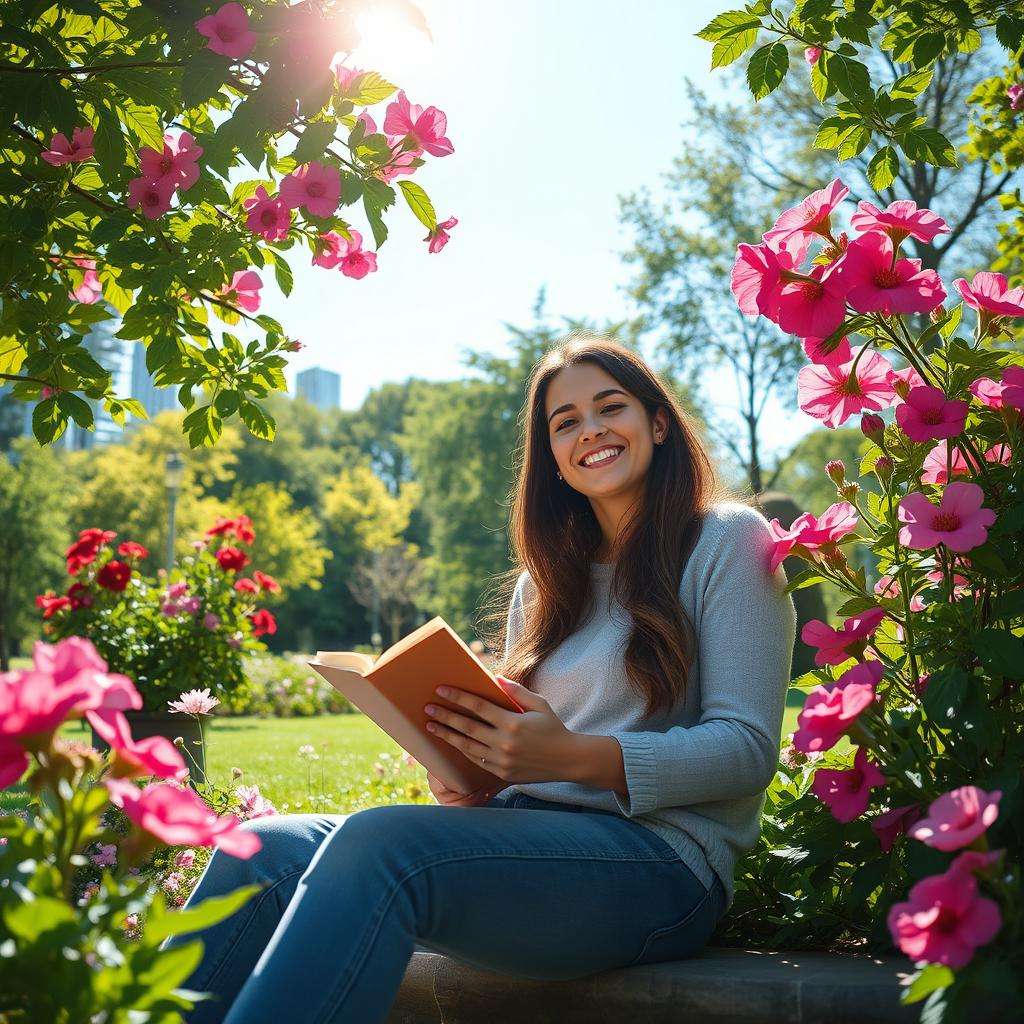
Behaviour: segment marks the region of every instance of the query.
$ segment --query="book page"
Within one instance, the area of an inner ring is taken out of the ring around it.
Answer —
[[[374,667],[378,667],[392,660],[403,652],[439,630],[445,628],[446,624],[441,616],[436,616],[406,636],[380,655],[376,662]]]
[[[317,663],[355,672],[362,676],[366,675],[374,668],[374,662],[371,656],[357,652],[340,652],[318,651],[315,659]]]

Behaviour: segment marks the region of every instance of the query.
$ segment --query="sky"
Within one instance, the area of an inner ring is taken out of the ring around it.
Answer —
[[[661,175],[684,145],[681,124],[687,117],[686,76],[714,95],[728,87],[721,71],[710,73],[710,45],[693,35],[726,4],[683,3],[673,0],[417,0],[434,37],[382,18],[362,22],[365,39],[348,63],[399,84],[414,104],[437,106],[446,113],[453,155],[430,159],[414,176],[432,198],[439,219],[459,218],[445,250],[429,255],[422,227],[400,197],[385,216],[390,233],[378,256],[378,271],[359,281],[310,265],[303,250],[288,253],[295,275],[294,291],[287,299],[267,280],[263,308],[308,347],[292,358],[287,376],[292,387],[296,371],[319,365],[341,374],[341,407],[356,409],[372,387],[414,376],[440,381],[474,375],[461,361],[467,349],[503,354],[507,349],[507,323],[529,327],[539,288],[547,288],[546,320],[557,327],[565,316],[604,321],[636,314],[624,291],[633,271],[618,255],[629,246],[631,232],[620,225],[618,197],[647,186],[657,194]],[[344,208],[370,248],[373,242],[359,206]],[[792,435],[791,418],[774,409],[767,427]],[[370,109],[380,124],[386,104]]]

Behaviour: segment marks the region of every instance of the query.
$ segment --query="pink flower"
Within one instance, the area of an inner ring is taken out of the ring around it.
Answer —
[[[234,585],[234,589],[241,593],[251,593],[255,594],[260,592],[260,586],[255,580],[247,578],[239,578]]]
[[[276,592],[281,590],[280,584],[272,577],[259,570],[255,570],[253,576],[256,583],[263,589],[272,592]]]
[[[89,710],[85,715],[98,735],[110,745],[114,758],[113,777],[153,776],[159,778],[173,778],[180,781],[189,775],[188,769],[181,755],[171,741],[162,736],[153,736],[136,741],[131,736],[129,724],[123,713],[117,710],[104,716]]]
[[[54,166],[59,166],[87,160],[94,156],[94,129],[90,127],[74,128],[70,144],[63,133],[54,134],[50,142],[49,149],[44,151],[40,154],[43,160]]]
[[[217,629],[220,623],[218,616],[211,612],[207,612],[204,616],[202,621],[203,627],[212,632]]]
[[[921,492],[912,492],[901,499],[898,509],[898,520],[905,524],[899,531],[899,543],[914,550],[927,550],[942,544],[950,551],[965,552],[984,543],[987,538],[987,528],[995,522],[995,511],[982,507],[984,492],[976,484],[965,482],[952,482],[945,487],[938,508]]]
[[[170,207],[171,200],[174,193],[174,186],[166,179],[156,183],[145,177],[139,177],[129,181],[128,186],[129,197],[126,205],[132,208],[141,208],[142,213],[147,219],[154,220],[163,215]]]
[[[842,425],[849,417],[866,409],[876,410],[892,405],[895,401],[895,395],[887,377],[892,365],[882,356],[873,350],[858,349],[850,361],[838,364],[803,366],[798,375],[798,402],[802,410],[832,428]]]
[[[163,880],[162,887],[169,892],[174,892],[182,885],[185,880],[185,876],[181,872],[173,871]]]
[[[883,853],[888,853],[892,848],[898,835],[902,834],[921,817],[921,811],[918,804],[909,804],[891,808],[871,818],[870,826],[878,839]]]
[[[910,389],[905,401],[896,407],[896,421],[910,440],[916,442],[955,437],[962,433],[968,412],[968,402],[961,400],[948,400],[942,389],[929,386],[920,386]]]
[[[254,313],[258,311],[261,303],[260,291],[262,287],[262,281],[259,275],[253,270],[235,272],[229,285],[221,294],[226,301],[234,303],[247,312]]]
[[[764,235],[764,242],[776,242],[796,232],[812,235],[816,234],[828,237],[831,233],[830,215],[849,192],[848,188],[837,178],[826,187],[813,193],[794,207],[783,212],[776,221],[771,230]]]
[[[280,199],[289,209],[306,208],[311,215],[322,217],[329,217],[336,211],[341,195],[341,180],[338,168],[313,161],[298,168],[282,180],[279,191]]]
[[[838,346],[829,354],[822,351],[823,338],[807,337],[802,340],[802,346],[804,351],[811,363],[822,365],[831,365],[849,362],[853,358],[848,338],[842,338]]]
[[[1010,109],[1015,112],[1021,109],[1024,104],[1024,86],[1018,83],[1014,83],[1007,87],[1006,95],[1009,102]]]
[[[805,61],[811,66],[815,65],[818,61],[823,51],[818,47],[810,46],[805,48],[804,53]]]
[[[741,311],[749,315],[763,315],[776,322],[778,315],[778,300],[785,272],[799,272],[800,266],[805,258],[809,244],[806,236],[798,233],[771,244],[764,242],[757,245],[741,244],[737,247],[737,255],[731,274],[731,288]]]
[[[922,387],[926,386],[924,381],[915,368],[909,366],[900,370],[892,369],[888,375],[887,379],[897,396],[901,399],[905,400],[911,389],[915,387]]]
[[[973,785],[967,785],[941,795],[929,805],[927,816],[908,831],[908,835],[938,849],[945,851],[957,850],[970,845],[996,821],[999,812],[998,805],[1002,795],[999,789],[989,793]]]
[[[175,866],[187,869],[192,868],[194,863],[196,854],[194,849],[186,848],[177,854],[174,861]]]
[[[340,94],[343,98],[347,96],[354,97],[358,92],[356,86],[358,82],[367,71],[355,68],[346,68],[342,60],[336,60],[330,64],[330,70],[334,73]],[[376,128],[368,129],[367,134],[375,132]]]
[[[107,778],[104,782],[113,803],[122,809],[132,822],[167,845],[215,846],[231,856],[247,859],[263,847],[259,835],[240,829],[238,819],[232,814],[217,816],[191,788],[181,788],[165,783],[151,783],[140,791],[131,781]]]
[[[374,176],[386,183],[390,183],[395,177],[402,175],[411,175],[415,173],[419,165],[415,162],[422,157],[423,150],[419,149],[395,152],[384,165],[380,167],[374,172]]]
[[[345,239],[336,231],[330,231],[319,236],[324,247],[322,252],[315,253],[312,259],[312,264],[328,269],[332,269],[340,263],[343,251],[346,245]]]
[[[0,790],[12,785],[19,781],[29,766],[29,756],[25,750],[19,743],[0,732]],[[0,674],[0,707],[3,707],[4,675],[14,675],[14,673]]]
[[[182,131],[176,139],[169,134],[165,134],[162,153],[150,147],[142,147],[139,151],[140,167],[143,177],[148,179],[154,184],[159,184],[184,191],[190,188],[198,179],[200,172],[197,161],[204,150],[194,143],[194,137],[188,131]]]
[[[98,852],[90,855],[90,860],[97,866],[115,866],[117,862],[117,848],[116,844],[100,844],[100,848]]]
[[[946,483],[948,479],[947,470],[950,458],[950,444],[949,440],[943,440],[930,450],[924,461],[921,479],[921,483],[941,485]],[[970,464],[959,447],[953,446],[951,453],[951,461],[952,473],[953,477],[972,474],[978,471],[972,457]]]
[[[1003,850],[988,851],[966,850],[957,856],[949,867],[949,871],[962,871],[972,873],[978,872],[983,874],[987,872],[998,863],[1004,852]]]
[[[969,390],[972,395],[986,406],[995,409],[1001,408],[1003,404],[1002,396],[1003,384],[984,377],[976,380],[969,386]]]
[[[180,604],[180,610],[186,614],[193,615],[198,611],[201,605],[201,599],[196,596],[190,596],[183,599]]]
[[[841,286],[851,307],[859,313],[879,312],[889,316],[898,313],[927,313],[940,305],[947,295],[936,270],[921,270],[921,260],[907,258],[895,259],[892,239],[884,234],[871,232],[854,239],[849,245],[843,259],[837,266]]]
[[[414,142],[416,148],[425,150],[433,156],[442,157],[450,154],[455,151],[452,143],[444,136],[447,126],[446,115],[433,105],[425,109],[417,105],[410,104],[404,91],[400,91],[395,101],[389,104],[385,111],[384,131],[391,135],[403,137]]]
[[[986,312],[995,316],[1024,317],[1024,287],[1008,289],[1006,277],[1002,273],[978,272],[969,285],[964,278],[955,279],[953,283],[960,292],[966,304],[981,312]]]
[[[945,221],[927,209],[919,209],[912,200],[899,200],[892,203],[883,211],[863,199],[858,205],[858,210],[851,218],[851,228],[861,232],[881,232],[889,236],[895,246],[899,246],[906,237],[910,236],[930,244],[937,235],[950,232]]]
[[[178,600],[187,593],[188,585],[186,581],[180,581],[170,585],[167,589],[166,595],[169,600]]]
[[[84,692],[80,706],[80,710],[138,710],[142,708],[143,699],[128,676],[108,672],[107,662],[99,655],[91,641],[84,637],[70,636],[52,645],[37,640],[33,646],[33,666],[35,670],[50,676],[57,687],[73,686],[83,688]]]
[[[838,821],[848,823],[863,814],[870,802],[870,789],[885,785],[886,780],[873,761],[868,759],[866,747],[857,747],[853,768],[844,770],[818,768],[810,789],[815,795],[829,806],[831,812]]]
[[[900,582],[890,575],[883,575],[876,583],[873,588],[875,594],[881,597],[896,599],[902,594]],[[917,594],[912,594],[909,605],[911,611],[922,611],[925,606],[923,599]],[[901,627],[897,627],[898,633]]]
[[[875,688],[883,673],[883,666],[878,662],[868,662],[857,665],[847,672],[833,686],[819,686],[810,692],[798,717],[798,728],[793,737],[793,746],[804,754],[831,749],[839,739],[856,721],[859,716],[875,699]]]
[[[438,223],[436,227],[427,234],[422,241],[428,241],[428,253],[438,253],[445,247],[449,240],[449,230],[456,226],[459,221],[453,216],[443,222]]]
[[[180,693],[178,701],[167,701],[171,713],[182,713],[192,715],[209,714],[216,705],[220,703],[218,698],[212,697],[208,687],[201,690],[197,689]]]
[[[969,583],[967,579],[961,575],[954,573],[952,577],[953,588],[950,597],[951,600],[958,600],[962,597],[964,593],[969,592]],[[946,585],[946,578],[944,573],[940,570],[935,570],[926,574],[926,578],[935,586],[945,589]]]
[[[69,297],[73,300],[85,304],[92,304],[102,297],[102,286],[94,267],[90,267],[84,271],[82,283],[69,293]],[[94,261],[75,261],[80,264],[87,262],[91,263]]]
[[[858,517],[856,509],[847,502],[832,504],[818,520],[810,513],[804,513],[796,519],[788,530],[783,528],[778,519],[773,519],[768,526],[774,541],[774,546],[769,569],[773,574],[795,545],[799,545],[812,553],[824,545],[834,543],[851,532],[856,528]]]
[[[338,256],[337,265],[343,275],[356,279],[362,279],[369,273],[377,271],[377,256],[375,252],[362,249],[362,234],[354,229],[349,229],[351,240],[340,239],[338,246]]]
[[[1004,406],[1014,407],[1018,412],[1024,412],[1024,367],[1014,365],[1005,367],[1001,379],[1001,396]]]
[[[867,611],[848,618],[840,628],[836,629],[819,620],[808,621],[802,629],[801,638],[805,644],[819,648],[814,660],[818,666],[842,664],[851,657],[860,657],[868,640],[877,629],[886,613],[883,608],[872,608]]]
[[[269,242],[282,240],[287,237],[291,221],[291,212],[281,198],[271,198],[263,185],[259,185],[254,196],[245,200],[243,206],[249,212],[246,221],[246,227],[253,233],[262,235],[265,240]]]
[[[842,276],[839,272],[843,262],[829,267],[815,266],[810,270],[808,279],[785,282],[778,294],[778,317],[776,321],[781,329],[787,333],[799,336],[827,337],[842,324],[846,311],[846,287]]]
[[[994,901],[978,895],[976,878],[972,874],[959,870],[949,870],[943,874],[926,877],[910,888],[907,901],[894,904],[888,913],[887,922],[894,944],[913,960],[943,964],[955,970],[966,966],[974,956],[975,949],[992,941],[1003,925],[998,905]]]
[[[240,786],[235,789],[235,793],[242,802],[242,809],[246,820],[267,816],[277,815],[276,807],[260,793],[257,785],[251,786]]]
[[[207,38],[207,48],[218,54],[237,60],[247,57],[256,43],[256,36],[249,28],[248,16],[240,3],[230,2],[220,7],[214,14],[205,16],[194,23],[198,32]]]

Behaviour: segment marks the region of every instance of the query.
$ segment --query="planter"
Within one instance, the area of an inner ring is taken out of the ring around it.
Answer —
[[[186,742],[182,754],[193,781],[202,781],[205,775],[205,753],[200,741],[200,725],[194,716],[164,711],[125,711],[133,739],[138,740],[153,736],[163,736],[171,741],[180,736]],[[110,746],[92,729],[92,744],[102,752],[106,752]]]

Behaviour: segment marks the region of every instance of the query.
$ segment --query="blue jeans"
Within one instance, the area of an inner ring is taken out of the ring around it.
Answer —
[[[618,813],[544,801],[515,792],[476,808],[417,805],[382,805],[347,816],[301,814],[259,818],[241,826],[260,835],[264,848],[247,861],[215,851],[187,905],[256,881],[266,886],[235,914],[207,930],[167,940],[167,947],[202,938],[205,956],[184,987],[216,996],[198,1004],[188,1017],[190,1024],[377,1024],[386,1020],[416,945],[490,971],[542,980],[571,979],[608,969],[689,957],[703,948],[725,908],[725,891],[717,877],[710,893],[664,840]]]

